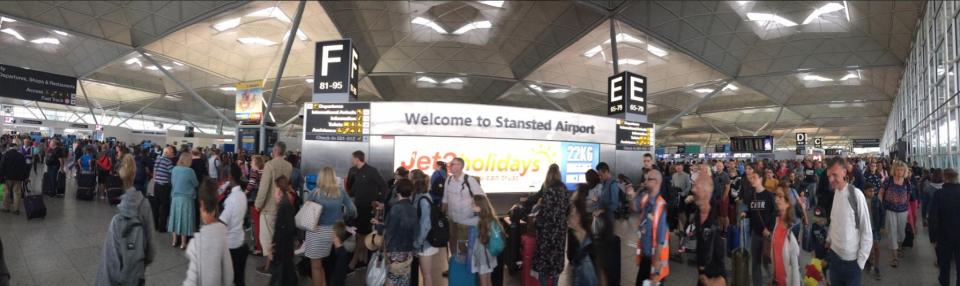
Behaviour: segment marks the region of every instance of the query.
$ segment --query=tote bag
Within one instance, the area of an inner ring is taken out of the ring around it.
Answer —
[[[322,212],[322,205],[316,203],[311,201],[305,201],[301,208],[295,217],[295,222],[297,227],[303,230],[310,231],[316,231],[318,225],[318,221],[320,216]]]

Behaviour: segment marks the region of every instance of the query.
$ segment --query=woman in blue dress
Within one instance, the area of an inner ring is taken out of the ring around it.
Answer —
[[[190,153],[183,153],[179,158],[175,167],[171,171],[172,196],[170,213],[168,221],[168,231],[172,233],[172,246],[185,249],[189,238],[194,234],[196,225],[195,214],[197,189],[199,182],[194,172],[190,167],[192,162],[192,157]]]

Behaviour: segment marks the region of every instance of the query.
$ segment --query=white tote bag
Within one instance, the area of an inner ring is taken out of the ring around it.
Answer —
[[[311,201],[305,201],[298,213],[296,214],[295,221],[297,227],[303,230],[308,231],[316,231],[318,225],[318,221],[320,216],[322,212],[322,205],[316,203]]]

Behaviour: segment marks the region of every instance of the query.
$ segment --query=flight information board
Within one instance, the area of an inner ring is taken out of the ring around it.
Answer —
[[[731,151],[735,153],[773,153],[773,136],[739,136],[737,137],[731,137],[730,140]]]
[[[618,120],[616,128],[616,146],[617,150],[636,151],[652,151],[654,144],[654,124],[650,123],[641,123],[622,120]]]
[[[305,107],[304,130],[304,140],[325,141],[336,141],[359,142],[363,141],[364,135],[369,134],[370,118],[369,120],[370,107],[370,103],[307,103]]]

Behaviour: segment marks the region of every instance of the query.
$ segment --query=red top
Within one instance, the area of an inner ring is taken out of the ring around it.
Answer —
[[[782,252],[782,250],[787,238],[787,230],[783,223],[777,223],[773,236],[772,246],[773,248],[771,253],[774,266],[774,278],[777,284],[775,285],[786,285],[786,275]]]

